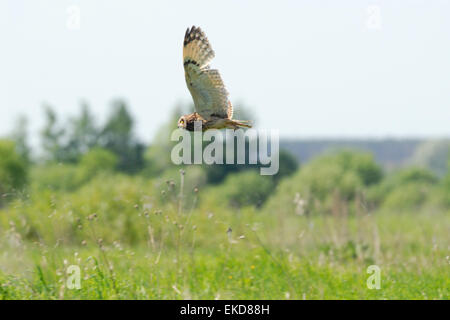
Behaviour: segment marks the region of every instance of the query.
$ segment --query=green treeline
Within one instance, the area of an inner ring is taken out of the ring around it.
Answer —
[[[280,154],[280,172],[274,176],[259,176],[259,165],[226,165],[176,166],[171,163],[170,154],[175,142],[170,141],[170,134],[176,127],[177,119],[182,112],[181,108],[177,108],[168,122],[161,125],[152,143],[148,146],[139,140],[134,131],[134,120],[125,101],[116,99],[112,104],[110,112],[103,124],[98,123],[92,113],[88,104],[82,103],[78,116],[62,120],[52,107],[46,105],[44,109],[46,122],[40,133],[41,153],[37,157],[28,147],[27,121],[22,117],[18,122],[16,128],[10,137],[0,140],[0,189],[2,206],[15,199],[20,199],[45,190],[56,192],[74,192],[99,176],[124,176],[168,183],[178,178],[180,168],[189,172],[186,185],[190,188],[204,189],[209,198],[235,209],[247,206],[253,206],[276,212],[294,212],[299,215],[320,213],[339,214],[356,214],[360,205],[369,210],[381,208],[395,209],[450,208],[450,176],[449,171],[441,177],[422,167],[412,166],[386,173],[368,152],[343,149],[325,153],[300,166],[294,155],[283,149]]]

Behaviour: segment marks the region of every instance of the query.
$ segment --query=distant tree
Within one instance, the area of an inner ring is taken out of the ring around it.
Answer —
[[[418,166],[429,169],[438,176],[443,177],[447,170],[447,161],[450,150],[450,140],[446,139],[441,139],[439,140],[431,140],[423,142],[417,147],[409,163],[415,166]]]
[[[383,174],[381,169],[379,165],[375,162],[372,154],[364,152],[350,151],[342,151],[336,155],[335,159],[342,168],[349,171],[354,170],[365,186],[373,185],[379,182],[382,178]]]
[[[447,173],[445,177],[444,181],[448,187],[449,193],[450,195],[450,152],[449,155],[447,165]]]
[[[103,128],[98,128],[87,103],[82,103],[80,116],[69,119],[68,124],[64,127],[58,123],[58,118],[56,112],[49,106],[45,106],[46,118],[46,123],[41,135],[43,148],[45,152],[46,159],[51,161],[65,163],[76,163],[90,150],[97,147],[102,147],[114,153],[118,157],[117,169],[125,172],[132,173],[139,171],[143,166],[144,162],[143,157],[144,145],[139,142],[134,135],[133,130],[134,122],[125,102],[121,100],[115,100],[112,105],[112,111]]]
[[[97,144],[97,131],[95,127],[94,121],[87,104],[83,104],[81,113],[79,117],[72,118],[67,125],[58,124],[58,118],[56,112],[49,106],[45,106],[46,120],[46,124],[41,135],[43,148],[45,152],[45,156],[47,160],[58,162],[67,162],[74,163],[78,161],[82,154],[86,152],[91,148]]]
[[[92,148],[98,145],[99,131],[96,125],[94,117],[90,110],[89,105],[84,101],[81,106],[81,112],[79,116],[71,119],[69,125],[71,129],[69,135],[70,135],[68,145],[74,149],[73,153],[77,154],[77,158],[82,155],[88,151]]]
[[[12,135],[12,139],[15,143],[17,153],[27,162],[30,162],[31,158],[31,150],[28,144],[28,119],[24,116],[20,116],[17,120],[16,125],[13,131]]]
[[[171,160],[171,150],[177,144],[170,139],[172,131],[177,128],[177,122],[184,109],[182,105],[177,105],[166,123],[162,124],[158,129],[152,142],[145,152],[144,158],[145,160],[145,173],[150,176],[155,176],[159,175],[164,171],[175,168],[175,166]]]
[[[285,150],[280,150],[279,155],[279,170],[277,174],[273,176],[273,177],[277,183],[282,178],[292,175],[295,171],[296,172],[299,166],[299,164],[295,156],[293,155],[289,152]]]
[[[58,124],[58,118],[56,113],[51,106],[45,105],[44,107],[46,119],[46,123],[41,133],[42,145],[47,160],[52,160],[58,162],[62,162],[67,161],[70,157],[65,152],[63,145],[63,139],[66,133],[65,129]]]
[[[95,119],[91,112],[87,103],[83,102],[81,106],[81,111],[79,116],[70,118],[66,126],[66,129],[62,133],[60,138],[59,153],[60,154],[59,161],[64,162],[71,162],[73,163],[78,162],[82,155],[97,145],[99,132],[95,124]]]
[[[238,143],[237,138],[234,138],[234,150],[231,150],[229,146],[227,146],[227,142],[224,138],[223,143],[223,163],[221,164],[204,165],[204,168],[206,171],[208,183],[214,184],[218,184],[222,182],[226,179],[228,175],[251,169],[256,169],[261,166],[258,159],[256,164],[249,164],[250,155],[250,149],[249,147],[250,141],[246,138],[244,146],[245,150],[245,164],[237,164],[238,148]],[[226,156],[228,152],[233,152],[234,157],[233,163],[229,164],[226,163]],[[205,142],[203,147],[207,146],[207,142]]]
[[[447,166],[447,173],[442,182],[442,187],[443,201],[447,206],[447,208],[450,208],[450,154],[448,159]]]
[[[9,140],[0,140],[0,205],[3,200],[4,199],[8,198],[9,194],[14,194],[26,184],[27,180],[27,175],[28,169],[26,160],[18,153],[14,142]]]
[[[205,165],[205,169],[207,173],[208,182],[214,184],[220,183],[230,174],[252,169],[258,169],[263,166],[258,160],[256,164],[249,164],[250,142],[246,139],[245,146],[246,164],[237,164],[237,142],[235,139],[234,148],[234,155],[235,157],[234,164],[225,164],[226,160],[226,151],[224,154],[224,164],[210,165]],[[278,173],[272,176],[275,183],[278,183],[281,179],[294,173],[298,167],[298,161],[292,154],[285,150],[280,150],[279,155],[279,169]],[[226,150],[226,146],[224,141],[224,150]]]
[[[143,167],[144,163],[143,155],[144,151],[144,145],[137,141],[134,135],[133,130],[134,122],[131,115],[128,110],[126,103],[122,100],[115,100],[112,105],[112,111],[100,135],[99,141],[101,146],[115,153],[118,157],[118,169],[125,172],[132,173],[139,171]]]

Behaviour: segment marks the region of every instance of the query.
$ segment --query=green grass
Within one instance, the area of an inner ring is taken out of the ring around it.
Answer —
[[[128,250],[108,252],[109,261],[114,267],[111,274],[100,257],[97,264],[98,252],[94,249],[61,249],[52,253],[53,257],[39,256],[40,252],[31,252],[30,265],[24,267],[23,274],[1,274],[0,279],[1,284],[0,295],[3,299],[290,299],[448,299],[449,277],[448,266],[434,267],[430,270],[424,267],[413,267],[391,264],[381,265],[381,290],[369,290],[366,285],[366,264],[353,262],[342,264],[328,262],[322,263],[309,259],[287,256],[276,262],[266,255],[265,250],[242,248],[237,247],[229,252],[197,252],[192,255],[182,253],[180,264],[176,264],[176,254],[166,254],[155,264],[157,257],[144,250]],[[69,264],[78,264],[81,268],[81,289],[68,289],[65,285],[67,278],[63,271]],[[78,252],[77,258],[73,253]]]
[[[191,192],[191,186],[185,186],[184,194],[162,182],[122,176],[109,176],[96,179],[80,189],[70,193],[45,190],[30,190],[30,196],[10,203],[0,211],[0,298],[5,299],[449,299],[450,277],[449,245],[450,216],[448,212],[425,210],[418,212],[362,212],[355,216],[341,216],[321,215],[297,216],[295,212],[279,214],[267,210],[248,207],[236,211],[221,203],[220,194],[213,198],[214,189],[200,191],[198,195]],[[375,264],[381,268],[381,290],[372,290],[367,287],[367,267]],[[81,271],[81,289],[68,289],[67,284],[69,265],[78,265]]]

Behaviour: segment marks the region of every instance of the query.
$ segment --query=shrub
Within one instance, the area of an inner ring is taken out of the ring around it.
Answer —
[[[140,177],[132,177],[121,174],[98,175],[85,184],[70,192],[57,192],[47,189],[42,189],[31,192],[28,204],[18,201],[15,206],[10,206],[6,214],[0,215],[0,228],[6,228],[11,220],[26,239],[37,240],[47,243],[54,243],[63,237],[67,243],[80,244],[82,240],[91,241],[92,223],[94,223],[98,236],[111,243],[118,238],[130,243],[145,237],[145,233],[141,234],[135,231],[146,221],[141,217],[144,206],[150,207],[153,188]],[[70,166],[51,166],[51,171],[55,172],[57,168],[70,172]],[[95,213],[99,221],[89,221],[88,217]],[[138,203],[138,208],[134,207]]]
[[[382,183],[371,188],[368,192],[367,196],[370,203],[375,206],[382,206],[391,209],[418,208],[427,202],[436,190],[434,188],[438,183],[438,179],[433,173],[426,169],[420,168],[408,168],[396,172],[387,177]]]
[[[271,199],[267,205],[267,209],[277,212],[307,212],[315,209],[322,211],[330,212],[337,201],[350,201],[354,199],[358,190],[363,190],[367,187],[380,181],[382,174],[381,168],[375,162],[371,154],[345,151],[334,154],[328,154],[320,156],[308,163],[304,167],[291,177],[284,180],[280,184],[275,195]],[[300,204],[305,207],[298,211]]]
[[[31,172],[32,178],[32,182],[33,190],[38,191],[44,189],[49,189],[54,191],[58,190],[71,191],[79,187],[81,183],[78,179],[79,175],[79,170],[76,165],[70,164],[55,163],[39,166],[34,167]]]
[[[72,191],[78,188],[89,181],[98,174],[103,173],[111,172],[116,168],[117,162],[117,156],[110,151],[100,148],[94,148],[82,156],[79,164],[77,165],[72,164],[54,163],[34,168],[33,173],[33,180],[35,188],[36,189],[44,188],[53,190]]]
[[[114,170],[118,164],[118,160],[116,155],[110,151],[100,148],[94,148],[82,156],[80,163],[80,167],[84,175],[88,176],[92,176],[100,172],[105,171],[110,172]]]
[[[0,194],[13,193],[24,186],[27,181],[27,164],[26,160],[21,157],[16,151],[14,142],[7,140],[0,140]]]
[[[277,174],[273,176],[276,182],[277,182],[282,179],[291,175],[295,172],[297,171],[299,165],[297,159],[290,153],[284,150],[280,150],[279,155],[279,170]]]
[[[388,209],[418,209],[428,203],[436,188],[431,184],[420,182],[409,182],[398,186],[389,193],[386,196],[382,204],[382,207]]]
[[[221,197],[227,199],[229,204],[234,207],[253,206],[260,207],[265,201],[273,190],[274,183],[270,176],[261,176],[256,170],[248,170],[243,172],[229,175],[226,179],[223,186],[220,187],[221,191]]]
[[[443,205],[447,208],[450,208],[450,171],[445,177],[442,182],[442,184],[439,190],[439,192],[438,196],[440,201],[439,202],[445,204]]]

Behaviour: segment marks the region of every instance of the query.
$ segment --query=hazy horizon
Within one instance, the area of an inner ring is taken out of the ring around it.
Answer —
[[[281,138],[321,139],[450,138],[450,1],[348,1],[344,4],[331,2],[283,1],[272,7],[270,3],[261,1],[216,3],[201,1],[166,3],[73,0],[69,1],[14,1],[0,0],[0,38],[5,49],[0,53],[0,86],[7,90],[0,90],[0,137],[10,133],[17,117],[22,114],[29,118],[33,146],[44,123],[43,102],[53,106],[62,119],[78,114],[81,101],[87,101],[99,121],[104,120],[109,111],[109,103],[116,98],[125,98],[136,121],[137,134],[144,142],[149,142],[160,125],[167,120],[176,103],[191,103],[191,97],[185,84],[182,62],[182,42],[186,27],[193,25],[200,26],[206,33],[217,55],[211,65],[220,71],[236,109],[242,104],[252,108],[260,128],[279,129]],[[67,24],[72,5],[80,8],[80,29],[73,30]],[[379,9],[380,18],[373,28],[369,25],[374,17],[371,5]]]

